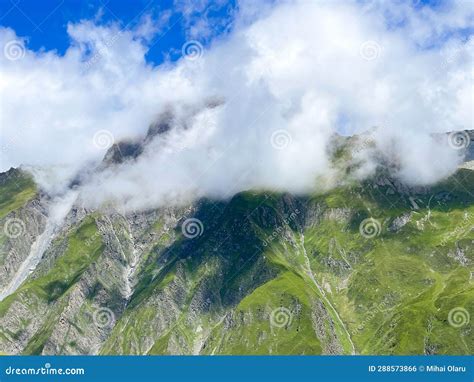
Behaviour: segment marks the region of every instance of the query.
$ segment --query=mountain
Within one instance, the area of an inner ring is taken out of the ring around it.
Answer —
[[[50,197],[40,190],[30,175],[22,169],[12,169],[0,175],[0,352],[7,354],[473,354],[474,340],[470,318],[474,311],[474,173],[472,163],[474,144],[466,149],[466,163],[452,176],[431,187],[408,187],[392,176],[389,168],[381,166],[373,177],[362,181],[352,179],[324,193],[297,195],[262,190],[242,192],[225,201],[202,199],[186,206],[160,208],[139,212],[121,213],[115,210],[91,211],[75,205],[72,197],[67,209],[52,210]],[[167,131],[167,115],[153,126],[143,141],[117,143],[106,154],[102,168],[138,158],[148,140]],[[363,136],[353,137],[335,137],[334,161],[342,166],[359,146],[372,143]],[[466,132],[472,141],[474,132]]]

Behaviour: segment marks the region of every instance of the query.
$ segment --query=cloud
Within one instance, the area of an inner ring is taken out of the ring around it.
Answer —
[[[154,29],[149,18],[132,30],[120,30],[117,25],[98,25],[88,20],[67,26],[72,45],[63,56],[50,52],[33,52],[24,48],[24,57],[18,60],[1,57],[2,139],[10,143],[2,154],[2,169],[27,163],[44,169],[36,176],[47,189],[57,192],[83,168],[101,160],[109,144],[98,145],[94,138],[99,130],[109,132],[114,141],[142,139],[151,123],[165,110],[172,110],[171,129],[153,140],[138,159],[108,168],[88,178],[81,188],[80,199],[89,206],[97,206],[111,200],[131,208],[145,208],[202,197],[229,197],[240,190],[269,188],[299,193],[323,187],[334,175],[327,149],[334,133],[351,134],[363,132],[374,126],[380,127],[374,137],[380,150],[398,163],[398,177],[411,184],[429,184],[447,176],[459,163],[459,152],[430,138],[432,133],[472,128],[472,68],[473,38],[460,32],[472,27],[473,11],[460,1],[438,8],[422,7],[417,9],[404,3],[397,4],[346,2],[317,2],[295,1],[260,5],[242,3],[230,33],[216,38],[192,60],[187,57],[155,67],[146,63],[145,54]],[[19,39],[11,29],[1,29],[0,45]],[[208,108],[209,100],[219,100],[219,106]],[[193,32],[193,38],[199,40],[199,34]]]
[[[181,15],[186,35],[188,39],[193,39],[197,38],[201,40],[207,41],[220,34],[224,33],[230,29],[235,13],[235,3],[224,0],[174,0],[173,8]]]

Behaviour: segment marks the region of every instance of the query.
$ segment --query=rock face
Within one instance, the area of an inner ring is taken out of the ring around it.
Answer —
[[[5,239],[2,243],[1,247],[2,263],[2,271],[0,274],[0,288],[5,289],[13,280],[15,276],[20,270],[21,265],[26,259],[31,252],[33,246],[44,230],[47,218],[45,209],[41,204],[38,199],[32,199],[19,209],[7,215],[3,220],[4,231],[13,231],[9,234],[5,234]],[[17,234],[14,228],[21,236],[21,240],[18,240]]]
[[[123,214],[113,210],[91,212],[73,205],[50,236],[51,200],[39,193],[30,177],[18,169],[0,175],[0,287],[3,295],[0,304],[0,352],[8,354],[423,354],[473,354],[474,342],[469,319],[474,313],[474,285],[472,281],[474,254],[474,197],[474,172],[464,168],[442,183],[422,190],[407,189],[384,174],[364,183],[341,187],[323,194],[302,196],[265,192],[243,192],[226,201],[200,200],[190,205]],[[18,285],[8,288],[41,237],[47,243],[38,260]],[[455,309],[468,312],[465,323],[452,325],[452,316]],[[17,223],[20,230],[10,232],[8,221]],[[131,158],[137,152],[132,144],[130,148]],[[108,158],[115,163],[113,149]]]
[[[0,291],[8,289],[11,285],[15,283],[15,277],[21,273],[21,267],[31,252],[32,247],[45,229],[46,221],[46,208],[40,203],[39,199],[35,194],[35,187],[31,179],[23,175],[19,170],[12,169],[0,175],[0,187],[2,191],[0,198],[0,223],[3,229],[2,235],[2,240],[0,240]],[[3,298],[1,291],[0,296]]]
[[[143,149],[142,145],[138,142],[127,141],[113,144],[106,154],[104,160],[105,167],[114,164],[120,164],[130,159],[134,159],[138,157],[142,153]]]

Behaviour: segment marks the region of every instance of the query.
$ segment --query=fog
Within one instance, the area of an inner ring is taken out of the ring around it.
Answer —
[[[346,135],[359,134],[377,126],[372,135],[378,150],[397,164],[396,176],[408,184],[421,185],[432,184],[452,173],[460,162],[460,150],[433,138],[432,133],[473,129],[472,57],[474,40],[465,31],[472,31],[474,13],[467,2],[453,2],[434,8],[406,3],[295,1],[259,5],[242,2],[229,35],[214,37],[205,48],[200,44],[198,31],[193,31],[193,40],[183,46],[183,58],[154,67],[144,59],[152,37],[164,22],[146,17],[135,29],[123,31],[116,25],[100,25],[90,20],[67,25],[72,44],[63,56],[53,51],[34,52],[27,49],[24,41],[10,29],[0,29],[0,43],[9,48],[1,58],[1,170],[26,164],[43,188],[52,194],[61,194],[80,173],[84,174],[79,190],[80,201],[90,208],[112,203],[131,209],[151,208],[172,203],[184,203],[199,197],[226,198],[246,189],[271,189],[302,193],[332,186],[336,175],[327,149],[334,134]],[[148,129],[166,111],[171,112],[170,130],[147,141],[144,151],[138,158],[94,172],[111,145],[122,140],[143,141]],[[376,164],[369,148],[358,154],[366,163],[359,176],[370,176]]]

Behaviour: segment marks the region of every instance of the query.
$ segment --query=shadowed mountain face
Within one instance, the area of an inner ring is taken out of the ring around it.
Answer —
[[[134,159],[138,157],[143,151],[143,147],[141,143],[137,142],[132,142],[126,141],[113,144],[111,148],[107,152],[104,158],[104,164],[107,166],[113,164],[118,164],[123,162],[128,159]]]
[[[89,211],[72,204],[65,214],[58,218],[48,197],[40,193],[30,176],[21,170],[11,170],[0,175],[0,353],[12,354],[472,354],[474,347],[471,318],[474,313],[474,172],[468,162],[453,175],[432,187],[411,188],[390,177],[382,168],[370,180],[350,182],[322,194],[294,195],[264,191],[239,193],[227,201],[201,200],[186,206],[170,207],[124,214],[113,210]],[[169,130],[169,114],[153,125],[144,141],[115,144],[107,153],[102,166],[118,165],[139,156],[149,140]],[[342,141],[334,160],[344,163],[356,143],[350,138]],[[473,145],[466,145],[466,161],[473,160]],[[472,141],[473,132],[466,132]]]
[[[163,137],[176,126],[183,129],[187,129],[188,127],[185,120],[182,121],[178,119],[173,109],[171,108],[157,116],[155,122],[150,125],[144,138],[134,141],[126,141],[115,143],[111,147],[106,154],[104,158],[104,165],[102,168],[115,164],[115,165],[123,163],[129,160],[135,159],[143,153],[147,145],[157,137]],[[211,99],[206,102],[203,109],[212,109],[222,105],[222,101],[218,99]],[[188,110],[189,117],[194,115],[203,108],[195,109],[190,107],[191,110]]]
[[[115,143],[112,146],[107,152],[104,158],[104,164],[107,166],[114,164],[120,164],[128,160],[135,159],[142,154],[147,144],[153,140],[156,136],[165,134],[167,132],[171,129],[173,118],[171,111],[167,111],[158,117],[155,123],[150,126],[144,140],[134,142],[132,141],[127,141]]]

